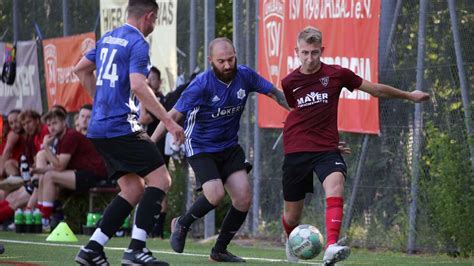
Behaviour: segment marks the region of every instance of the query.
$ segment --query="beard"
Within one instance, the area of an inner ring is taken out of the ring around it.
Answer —
[[[211,62],[212,69],[215,74],[217,78],[225,83],[229,83],[235,77],[237,70],[237,59],[235,59],[235,63],[234,64],[230,69],[225,71],[221,71],[217,68],[213,62]]]

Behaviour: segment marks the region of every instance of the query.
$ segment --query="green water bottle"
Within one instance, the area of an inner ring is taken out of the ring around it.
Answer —
[[[123,228],[125,229],[130,228],[130,216],[127,216],[125,219],[123,224],[122,227]]]
[[[103,216],[99,213],[94,213],[93,216],[93,226],[96,227],[97,225],[97,224],[102,217]]]
[[[36,208],[33,213],[34,233],[41,233],[42,231],[42,216],[41,211],[37,208]]]
[[[24,212],[24,214],[26,230],[27,233],[33,233],[34,229],[33,222],[33,214],[31,210],[27,208]]]
[[[93,215],[95,214],[92,213],[90,211],[87,215],[86,223],[86,227],[93,227],[94,225]]]
[[[22,210],[20,208],[16,210],[14,215],[15,231],[18,233],[23,233],[25,230],[25,218]]]

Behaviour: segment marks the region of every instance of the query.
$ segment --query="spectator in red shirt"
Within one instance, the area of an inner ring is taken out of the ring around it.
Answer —
[[[422,102],[430,99],[428,94],[417,90],[410,92],[402,91],[387,85],[370,82],[359,77],[352,71],[337,65],[328,65],[321,62],[320,58],[324,50],[321,31],[313,27],[307,27],[298,34],[296,52],[302,65],[287,76],[282,81],[282,87],[289,106],[293,108],[287,117],[283,130],[285,156],[283,166],[283,175],[284,213],[282,217],[283,226],[287,235],[299,224],[303,210],[305,194],[313,192],[313,171],[317,174],[326,195],[326,249],[323,260],[325,265],[332,265],[336,262],[347,258],[350,253],[350,248],[337,243],[343,215],[343,194],[347,168],[338,148],[339,138],[337,127],[337,110],[340,92],[344,86],[349,90],[359,89],[376,97],[395,98],[405,99],[415,102]],[[287,247],[287,257],[290,262],[298,260]]]
[[[34,164],[34,158],[41,149],[44,136],[48,134],[48,130],[47,127],[41,124],[41,117],[36,111],[32,110],[26,110],[19,114],[19,119],[23,128],[25,132],[25,145],[23,154],[25,155],[29,164],[32,165]]]
[[[24,148],[22,154],[25,155],[29,165],[32,166],[34,163],[36,155],[41,148],[43,138],[47,133],[47,127],[43,127],[40,121],[40,116],[35,110],[24,110],[19,114],[18,119],[20,122],[24,131]],[[26,190],[27,186],[23,186],[8,195],[4,201],[0,201],[0,222],[3,222],[13,216],[15,209],[23,207],[28,204],[28,208],[35,207],[27,202],[36,202],[35,197],[30,197],[32,192],[31,190]]]
[[[56,150],[56,154],[49,149],[45,149],[40,152],[42,155],[37,157],[36,167],[32,172],[39,175],[38,200],[44,219],[45,225],[47,225],[53,209],[53,202],[56,197],[57,187],[80,191],[84,191],[96,185],[96,183],[107,176],[106,167],[101,157],[95,149],[91,141],[82,134],[72,129],[67,128],[66,118],[66,114],[58,110],[52,110],[45,115],[44,118],[48,126],[49,134],[44,137],[43,146],[50,147],[56,137],[59,141]]]
[[[8,124],[8,129],[5,135],[4,140],[1,145],[0,170],[0,177],[9,177],[1,182],[0,183],[0,188],[9,191],[17,188],[22,185],[22,180],[19,176],[19,163],[20,157],[24,147],[24,142],[22,137],[23,133],[23,130],[19,121],[18,117],[21,111],[16,109],[11,111],[10,111],[7,117]],[[17,186],[13,185],[15,184],[20,184]]]

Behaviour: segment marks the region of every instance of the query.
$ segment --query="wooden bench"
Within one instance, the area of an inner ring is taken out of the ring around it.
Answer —
[[[111,195],[111,194],[115,195],[119,193],[121,191],[120,190],[117,186],[113,187],[104,187],[98,186],[100,187],[93,187],[89,189],[89,212],[93,212],[94,210],[94,198],[96,198],[100,195],[108,194]],[[108,204],[108,203],[109,202],[105,203]]]

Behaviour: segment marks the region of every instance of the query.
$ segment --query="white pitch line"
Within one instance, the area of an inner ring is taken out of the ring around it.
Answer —
[[[0,239],[0,242],[7,243],[23,244],[27,244],[45,246],[53,246],[68,247],[79,248],[83,245],[68,244],[46,243],[40,242],[24,241],[4,239]],[[191,256],[196,257],[209,257],[209,255],[193,253],[178,253],[167,251],[151,250],[153,253],[173,255]],[[287,262],[286,260],[280,259],[259,258],[253,257],[242,257],[246,260],[260,261],[267,262]],[[114,247],[104,247],[104,249],[109,250],[113,250],[124,251],[126,248]],[[304,261],[300,261],[299,264],[316,265],[323,265],[320,263],[308,262]]]

